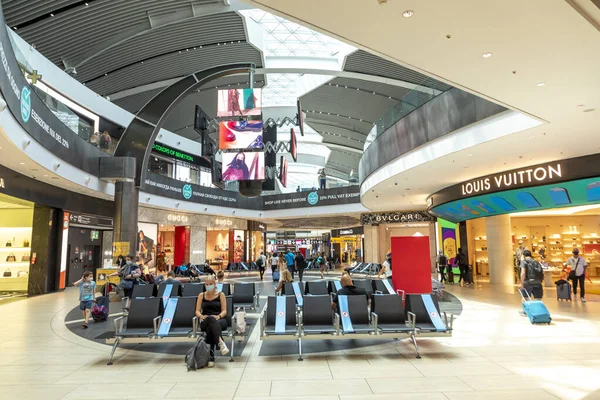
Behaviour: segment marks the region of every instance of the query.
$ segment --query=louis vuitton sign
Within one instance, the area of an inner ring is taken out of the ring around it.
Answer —
[[[422,222],[435,222],[436,219],[425,211],[410,211],[408,212],[397,212],[375,213],[361,214],[361,225],[396,224]]]

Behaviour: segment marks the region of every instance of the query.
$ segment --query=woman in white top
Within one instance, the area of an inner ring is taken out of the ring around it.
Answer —
[[[279,261],[279,257],[277,253],[274,253],[271,258],[271,265],[272,273],[274,273],[278,266]]]
[[[382,265],[382,267],[378,274],[378,279],[380,278],[383,273],[385,277],[386,278],[390,278],[392,275],[392,254],[393,253],[389,252],[386,255],[386,260]]]

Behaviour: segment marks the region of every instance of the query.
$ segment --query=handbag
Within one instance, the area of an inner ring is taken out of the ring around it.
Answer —
[[[12,277],[12,273],[10,269],[6,269],[3,274],[3,277]]]
[[[10,240],[6,242],[5,247],[12,247],[12,244]]]
[[[578,278],[576,274],[577,267],[579,263],[580,259],[578,258],[575,266],[570,272],[568,278],[570,280],[575,280]]]
[[[30,247],[30,244],[29,239],[28,241],[27,239],[23,241],[23,247],[26,248]]]
[[[28,255],[23,255],[21,261],[24,262],[29,262],[30,260],[30,256]]]
[[[7,256],[6,261],[7,262],[15,262],[16,260],[15,254],[11,253]]]

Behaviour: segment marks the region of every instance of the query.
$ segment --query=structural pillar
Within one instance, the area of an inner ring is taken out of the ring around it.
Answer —
[[[496,285],[503,285],[509,287],[513,286],[513,257],[511,227],[511,219],[509,215],[500,215],[486,218],[486,230],[488,251],[489,269],[490,283]]]
[[[31,296],[54,292],[58,290],[58,274],[60,262],[60,255],[62,223],[60,210],[44,206],[34,205],[32,237],[31,242],[31,251],[28,286],[28,295]]]
[[[364,242],[363,257],[366,263],[376,263],[381,262],[379,255],[379,231],[378,226],[370,225],[364,225]]]
[[[137,249],[136,246],[138,238],[138,190],[135,186],[135,181],[117,181],[115,184],[115,192],[114,201],[115,205],[114,232],[114,242],[125,242],[129,243],[129,255],[135,255]]]

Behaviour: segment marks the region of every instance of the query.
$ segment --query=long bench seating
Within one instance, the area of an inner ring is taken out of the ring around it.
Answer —
[[[110,355],[108,365],[112,365],[113,356],[119,343],[135,343],[186,342],[193,343],[198,334],[202,334],[200,330],[200,322],[195,315],[197,296],[195,297],[166,297],[166,305],[163,298],[158,297],[138,298],[132,298],[126,327],[124,327],[125,316],[114,319],[115,333],[114,337],[106,339],[106,343],[113,345]],[[234,313],[234,302],[232,296],[226,296],[227,304],[226,303],[227,314],[225,318],[227,322],[227,329],[222,332],[222,336],[231,338],[231,351],[230,362],[234,361],[233,357],[234,343],[236,339],[241,341],[245,338],[245,334],[238,334],[235,324]]]
[[[296,303],[298,307],[303,307],[303,297],[305,293],[304,286],[297,282],[286,282],[283,286],[282,291],[282,295],[294,296]]]
[[[376,293],[371,296],[371,311],[370,315],[366,296],[338,296],[338,308],[334,315],[331,310],[331,297],[327,295],[318,295],[306,294],[303,299],[304,307],[294,314],[295,296],[270,296],[261,315],[260,340],[298,340],[299,360],[302,360],[302,340],[347,339],[367,338],[371,339],[400,338],[410,338],[414,344],[417,358],[421,358],[416,338],[418,336],[452,336],[453,315],[448,322],[448,316],[444,313],[445,322],[440,318],[439,303],[430,295],[407,295],[405,309],[403,305],[403,296],[396,294],[384,294]],[[330,280],[329,285],[334,285]],[[293,318],[297,315],[297,321]]]
[[[376,292],[380,292],[384,294],[396,294],[391,279],[374,279],[372,280],[373,290]]]

